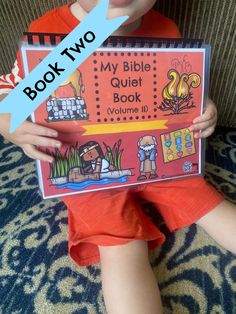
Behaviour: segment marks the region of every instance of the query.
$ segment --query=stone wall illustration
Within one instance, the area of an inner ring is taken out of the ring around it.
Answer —
[[[86,105],[84,98],[80,97],[76,98],[63,98],[51,99],[47,101],[47,105],[48,119],[49,122],[61,120],[84,120],[88,119],[88,117]]]

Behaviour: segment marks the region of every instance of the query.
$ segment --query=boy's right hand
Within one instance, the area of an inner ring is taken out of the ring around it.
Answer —
[[[53,161],[53,157],[42,152],[36,147],[39,146],[50,147],[54,147],[60,148],[62,144],[59,140],[53,139],[58,136],[58,132],[52,129],[42,126],[36,124],[28,121],[25,121],[20,127],[16,129],[16,131],[10,134],[8,133],[3,135],[6,139],[22,148],[22,149],[27,156],[33,159],[38,159],[44,161],[51,162]]]
[[[36,146],[52,147],[56,148],[54,147],[60,148],[62,144],[59,140],[52,139],[58,137],[58,132],[52,129],[42,126],[36,124],[28,121],[23,122],[16,130],[16,131],[10,134],[9,132],[10,124],[10,114],[0,114],[0,135],[2,134],[4,138],[22,148],[22,149],[27,156],[33,159],[36,159],[48,162],[53,162],[54,158],[53,157],[42,152]],[[8,96],[7,92],[6,94],[0,94],[0,102],[6,97]]]

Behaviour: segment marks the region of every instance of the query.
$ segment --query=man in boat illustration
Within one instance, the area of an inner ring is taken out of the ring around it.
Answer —
[[[156,164],[157,148],[157,142],[155,137],[150,135],[142,137],[141,137],[138,142],[138,157],[140,161],[140,174],[137,180],[143,180],[147,179],[147,174],[149,174],[149,179],[153,179],[158,177],[156,170],[157,170]]]
[[[98,143],[94,141],[90,141],[80,147],[79,150],[82,163],[81,169],[81,173],[83,174],[94,173],[101,173],[108,172],[111,170],[115,170],[115,167],[109,164],[108,160],[105,157],[103,153],[102,149]]]
[[[95,141],[90,141],[85,144],[79,147],[79,153],[80,165],[69,169],[68,176],[68,182],[80,183],[91,180],[94,181],[99,181],[104,179],[117,180],[122,178],[122,182],[127,181],[128,176],[131,176],[132,174],[130,169],[121,169],[118,164],[117,166],[113,164],[114,156],[111,158],[105,156],[109,155],[107,153],[104,155],[103,151],[100,145]],[[110,154],[114,150],[104,143],[106,147]],[[120,150],[118,159],[120,160],[122,153]],[[119,141],[118,149],[121,142]],[[113,147],[117,147],[116,143]],[[108,184],[109,182],[105,183]]]

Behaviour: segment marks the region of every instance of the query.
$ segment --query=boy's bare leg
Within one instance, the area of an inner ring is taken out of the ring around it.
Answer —
[[[236,255],[236,205],[228,201],[225,200],[221,203],[214,209],[197,221],[196,223],[204,229],[213,239],[226,249],[230,251]]]
[[[162,308],[160,294],[156,278],[149,263],[147,243],[144,241],[133,241],[126,244],[115,246],[105,246],[99,247],[101,262],[101,270],[103,293],[107,311],[110,314],[142,314],[146,313],[151,314],[157,314],[162,313]]]

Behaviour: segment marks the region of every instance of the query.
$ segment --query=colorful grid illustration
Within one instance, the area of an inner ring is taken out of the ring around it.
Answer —
[[[192,132],[187,128],[181,128],[183,129],[174,130],[176,131],[166,133],[161,135],[162,153],[163,151],[164,162],[167,163],[187,156],[192,155],[196,153],[194,138],[193,132]]]

